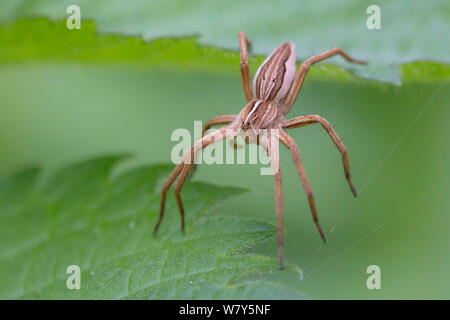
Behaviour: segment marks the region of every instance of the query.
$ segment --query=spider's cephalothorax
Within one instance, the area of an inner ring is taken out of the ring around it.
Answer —
[[[278,120],[280,116],[279,109],[274,103],[260,100],[252,100],[246,105],[242,111],[239,116],[240,128],[245,131],[251,129],[253,130],[255,134],[259,133],[260,129],[264,129],[269,128]]]
[[[284,130],[318,123],[325,129],[341,153],[345,175],[352,193],[356,197],[356,191],[351,181],[347,150],[327,120],[317,115],[307,115],[287,120],[284,117],[292,107],[298,95],[310,65],[339,54],[350,62],[363,63],[350,57],[338,47],[306,59],[296,71],[295,46],[291,43],[285,43],[276,48],[258,69],[255,75],[252,88],[250,81],[250,73],[248,65],[247,40],[244,33],[240,31],[239,40],[241,59],[241,74],[244,93],[247,103],[238,115],[225,115],[214,117],[205,124],[203,132],[215,125],[227,125],[195,142],[190,151],[186,153],[169,177],[162,189],[160,209],[160,215],[154,230],[155,235],[162,220],[164,212],[166,193],[174,181],[179,177],[175,187],[175,195],[181,216],[181,228],[184,233],[184,211],[180,193],[182,187],[193,165],[195,155],[209,144],[226,139],[232,139],[240,134],[249,135],[254,139],[244,139],[249,143],[253,142],[259,143],[264,136],[262,146],[267,149],[274,173],[279,255],[280,268],[283,268],[282,238],[283,222],[283,214],[281,180],[281,172],[279,168],[279,154],[270,147],[271,143],[281,141],[291,152],[292,158],[304,189],[307,195],[314,222],[324,242],[325,238],[319,223],[311,187],[301,161],[299,151],[295,142]],[[262,135],[261,129],[266,129]]]

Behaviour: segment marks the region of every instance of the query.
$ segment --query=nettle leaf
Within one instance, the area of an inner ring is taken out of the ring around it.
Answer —
[[[182,191],[187,213],[187,232],[185,236],[180,232],[179,218],[174,197],[168,197],[166,216],[156,238],[151,234],[158,215],[160,187],[174,166],[168,165],[157,165],[132,169],[116,175],[110,173],[122,157],[114,156],[100,158],[76,164],[60,170],[43,182],[39,178],[39,170],[32,167],[0,180],[0,275],[0,298],[65,299],[302,299],[303,295],[278,283],[257,279],[259,273],[279,272],[277,259],[250,253],[250,249],[275,235],[275,227],[264,222],[229,216],[218,216],[208,213],[215,203],[230,196],[242,193],[242,189],[199,183],[188,183]],[[69,275],[66,271],[72,264],[81,268],[81,290],[69,290],[65,284]],[[291,271],[298,270],[295,266],[287,266]]]
[[[226,50],[199,44],[198,37],[162,38],[149,41],[145,41],[140,37],[98,33],[95,24],[91,21],[84,21],[82,29],[76,32],[67,32],[65,19],[55,22],[45,18],[30,18],[19,20],[0,26],[0,64],[21,63],[33,61],[60,62],[76,62],[107,66],[124,64],[128,67],[145,68],[152,68],[177,71],[200,71],[227,74],[239,74],[239,52]],[[339,67],[327,64],[319,66],[313,66],[308,78],[341,81],[362,81]],[[253,71],[264,61],[265,57],[261,55],[252,55],[248,60]]]
[[[65,20],[52,21],[47,18],[27,18],[8,23],[0,26],[0,64],[20,63],[33,61],[60,62],[78,62],[82,63],[108,66],[120,64],[124,64],[128,67],[172,70],[177,72],[184,71],[202,71],[226,74],[239,74],[239,52],[199,44],[199,37],[161,38],[145,42],[141,37],[98,33],[95,24],[91,21],[83,21],[83,29],[68,33]],[[402,81],[435,81],[450,80],[450,65],[428,61],[417,61],[401,65],[401,70],[392,69],[392,65],[371,63],[363,67],[346,63],[346,70],[332,64],[324,63],[312,67],[308,75],[308,79],[331,81],[350,81],[358,83],[370,83],[365,78],[398,84]],[[265,55],[250,55],[249,62],[251,70],[256,70],[265,59]]]
[[[244,2],[197,0],[188,1],[138,0],[130,2],[119,0],[99,0],[95,1],[83,0],[3,0],[0,6],[0,22],[6,22],[25,17],[42,16],[57,20],[67,18],[66,8],[74,3],[81,8],[83,23],[82,30],[86,20],[93,20],[98,26],[100,33],[112,33],[137,36],[145,40],[158,39],[163,37],[198,36],[201,43],[219,48],[237,49],[237,31],[245,30],[252,41],[253,53],[267,55],[283,41],[292,41],[297,45],[296,52],[300,61],[313,54],[319,53],[336,46],[341,47],[356,57],[371,62],[370,66],[353,66],[338,58],[334,58],[331,63],[347,69],[359,77],[400,84],[402,65],[420,60],[433,61],[438,65],[450,63],[448,54],[450,47],[449,41],[444,41],[450,32],[449,2],[445,0],[432,0],[412,4],[407,0],[387,1],[375,0],[349,0],[344,3],[328,0],[324,1],[290,0],[274,1],[249,0]],[[381,12],[381,30],[369,30],[367,26],[368,15],[367,10],[370,5],[378,5]]]

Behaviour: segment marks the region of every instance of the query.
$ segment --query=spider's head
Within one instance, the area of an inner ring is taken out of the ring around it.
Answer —
[[[268,128],[277,118],[278,114],[278,110],[277,106],[272,103],[260,100],[252,100],[243,109],[240,114],[241,127],[244,131],[252,129],[256,135],[262,129]]]

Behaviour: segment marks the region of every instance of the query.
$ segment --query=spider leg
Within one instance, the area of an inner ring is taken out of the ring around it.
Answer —
[[[280,269],[283,269],[283,212],[282,189],[282,178],[281,174],[280,165],[278,135],[275,135],[276,128],[273,133],[271,129],[267,130],[268,138],[268,152],[274,174],[274,180],[275,200],[277,220],[277,231],[278,247],[279,261]]]
[[[204,133],[213,126],[215,125],[226,124],[233,122],[236,118],[238,116],[234,115],[222,115],[211,118],[209,121],[208,120],[205,124],[203,128],[202,135],[203,138]]]
[[[184,210],[181,197],[180,194],[181,189],[185,181],[190,169],[192,165],[193,164],[186,164],[183,168],[180,177],[177,182],[174,189],[175,196],[179,210],[181,217],[181,230],[184,234],[185,232],[185,225]]]
[[[172,172],[169,177],[166,181],[162,188],[161,196],[160,201],[160,214],[157,222],[154,228],[153,234],[156,235],[157,232],[164,215],[165,203],[166,195],[167,191],[178,176],[184,167],[185,164],[182,160],[175,168]]]
[[[287,114],[292,107],[298,95],[303,84],[305,78],[310,66],[316,63],[324,60],[336,55],[341,55],[345,59],[350,62],[364,65],[365,61],[357,60],[350,56],[340,48],[333,48],[322,53],[311,57],[304,61],[300,66],[297,71],[294,79],[288,93],[280,110],[283,114]]]
[[[235,121],[238,116],[236,115],[222,115],[220,116],[216,116],[211,119],[204,125],[202,133],[202,137],[204,136],[205,132],[215,125],[226,124],[233,123],[231,122]],[[230,142],[230,144],[234,149],[238,149],[238,147],[236,143],[232,144]],[[195,163],[192,172],[196,170],[196,166]],[[233,140],[233,142],[235,138],[234,136]]]
[[[202,138],[207,130],[209,130],[212,126],[224,124],[228,124],[236,120],[237,116],[235,115],[221,115],[212,118],[205,123],[202,130]],[[194,160],[194,164],[191,171],[189,176],[192,177],[194,174],[196,170],[197,166]]]
[[[161,196],[160,216],[154,229],[154,235],[158,230],[164,215],[166,193],[177,176],[180,175],[174,190],[177,203],[181,217],[181,229],[184,233],[185,222],[184,217],[184,210],[180,193],[181,189],[192,166],[197,152],[201,150],[212,143],[220,141],[227,137],[230,132],[226,132],[231,129],[228,127],[224,127],[196,141],[189,151],[184,154],[181,161],[173,171],[164,185]]]
[[[244,93],[247,103],[253,98],[252,88],[251,87],[250,72],[248,62],[248,58],[247,45],[248,41],[244,32],[239,32],[238,37],[240,48],[240,64],[242,83]]]
[[[355,198],[358,195],[351,180],[350,168],[349,164],[348,155],[346,148],[334,130],[329,122],[325,119],[317,115],[308,115],[294,118],[283,122],[284,128],[295,128],[315,123],[319,123],[326,131],[338,149],[342,156],[343,165],[346,178],[348,182],[350,188]]]
[[[283,131],[279,130],[280,140],[286,147],[290,149],[292,158],[301,181],[304,189],[308,197],[309,205],[311,210],[312,216],[321,237],[324,242],[326,241],[324,234],[319,223],[319,221],[316,208],[311,186],[301,161],[300,154],[297,146],[294,140],[287,134]]]

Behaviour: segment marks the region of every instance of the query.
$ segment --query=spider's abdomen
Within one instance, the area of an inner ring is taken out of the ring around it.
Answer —
[[[256,133],[258,133],[260,129],[268,128],[278,116],[278,109],[276,105],[272,103],[260,100],[252,100],[245,107],[240,114],[241,126],[242,129],[246,130],[251,128]]]
[[[295,65],[296,60],[295,55],[295,46],[291,43],[283,43],[274,50],[258,69],[253,81],[253,92],[257,100],[280,102],[287,94],[290,88],[295,75],[296,68]]]

